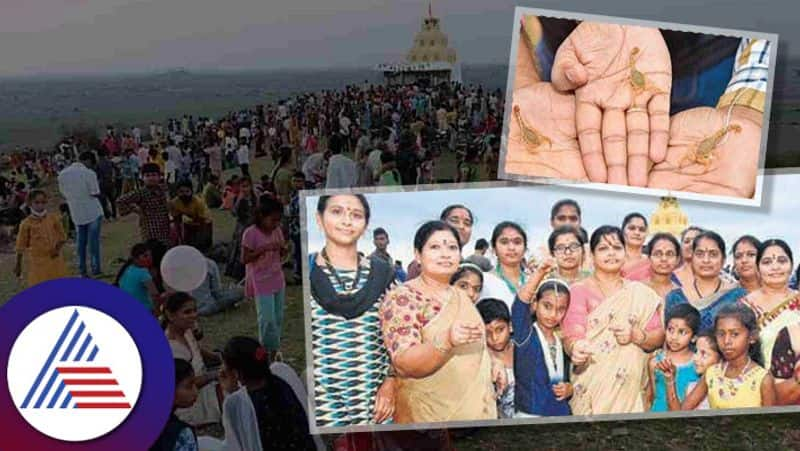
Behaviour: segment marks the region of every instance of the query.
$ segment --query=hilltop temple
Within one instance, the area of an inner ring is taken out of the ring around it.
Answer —
[[[405,62],[382,64],[377,65],[375,69],[382,72],[388,84],[411,84],[434,85],[446,82],[461,82],[461,72],[455,49],[449,46],[449,40],[446,34],[441,30],[439,18],[433,16],[431,7],[429,3],[428,16],[423,19],[420,30],[414,35],[413,46],[407,53]]]
[[[649,227],[650,233],[653,234],[661,232],[665,233],[669,233],[677,237],[679,236],[689,223],[687,214],[682,210],[676,198],[672,197],[662,197],[655,212],[651,215]]]

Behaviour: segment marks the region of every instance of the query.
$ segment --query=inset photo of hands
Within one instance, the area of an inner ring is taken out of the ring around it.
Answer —
[[[528,8],[517,8],[511,55],[507,105],[499,173],[501,178],[542,182],[592,182],[640,192],[696,193],[711,200],[760,205],[760,171],[763,167],[777,35],[723,30],[696,32],[684,25],[639,26],[626,19],[586,20],[541,15]]]

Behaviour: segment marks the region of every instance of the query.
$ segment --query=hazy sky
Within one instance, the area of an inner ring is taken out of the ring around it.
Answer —
[[[564,198],[574,198],[582,207],[583,226],[590,233],[599,226],[607,224],[620,225],[625,215],[631,212],[640,212],[649,219],[658,204],[658,198],[639,195],[615,194],[561,186],[538,185],[529,187],[429,191],[421,192],[367,194],[372,216],[368,229],[359,243],[359,250],[368,254],[373,251],[372,232],[377,227],[384,227],[390,235],[389,253],[407,265],[413,257],[413,236],[420,225],[431,219],[437,219],[444,208],[452,204],[463,204],[472,209],[475,219],[471,242],[467,244],[465,255],[472,254],[476,240],[480,238],[490,239],[494,226],[504,220],[516,221],[528,233],[529,247],[536,247],[545,242],[550,233],[549,216],[551,206],[558,200]],[[779,193],[800,192],[800,174],[766,175],[764,185],[765,202],[762,207],[745,207],[684,200],[680,202],[683,210],[688,215],[690,223],[715,230],[722,235],[729,247],[742,234],[751,234],[759,238],[783,238],[800,256],[800,232],[796,224],[796,212],[800,210],[800,197],[773,195]],[[309,252],[319,251],[324,242],[324,237],[313,219],[318,197],[308,197],[307,202],[307,217],[313,218],[308,225]]]
[[[138,72],[180,67],[195,69],[265,69],[365,65],[401,59],[411,45],[413,33],[419,29],[421,17],[426,14],[428,2],[423,0],[225,0],[0,0],[0,76],[31,74]],[[754,1],[640,0],[608,0],[593,2],[574,0],[523,2],[508,0],[438,0],[433,3],[434,14],[442,18],[442,24],[463,62],[508,62],[514,5],[559,10],[777,33],[781,36],[779,55],[800,56],[800,33],[796,24],[796,0],[771,0],[768,7]]]

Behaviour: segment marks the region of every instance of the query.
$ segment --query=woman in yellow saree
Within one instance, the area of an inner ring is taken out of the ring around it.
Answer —
[[[573,415],[589,415],[644,412],[643,392],[647,379],[647,352],[662,345],[664,337],[664,329],[661,320],[660,298],[651,288],[640,282],[625,280],[620,273],[625,260],[625,246],[622,230],[613,226],[602,226],[593,233],[590,242],[595,271],[592,276],[570,287],[571,302],[563,324],[564,342],[573,362],[573,374],[574,394],[570,402]]]
[[[381,325],[385,343],[398,377],[394,418],[395,423],[421,423],[497,419],[494,380],[501,390],[505,384],[505,374],[501,366],[491,361],[485,341],[485,329],[479,313],[465,294],[449,285],[449,280],[459,267],[460,249],[458,234],[451,226],[441,221],[430,221],[418,229],[414,240],[415,256],[421,267],[420,276],[390,291],[381,305]]]

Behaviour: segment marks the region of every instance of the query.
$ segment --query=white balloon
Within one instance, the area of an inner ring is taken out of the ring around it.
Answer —
[[[163,280],[168,286],[177,291],[189,292],[199,287],[205,279],[207,274],[207,263],[203,254],[193,246],[182,245],[171,248],[163,257],[160,268]]]

